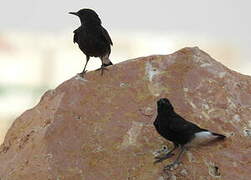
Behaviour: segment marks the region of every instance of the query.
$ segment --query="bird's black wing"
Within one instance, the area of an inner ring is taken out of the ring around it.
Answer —
[[[79,28],[73,31],[74,35],[73,40],[74,43],[78,42],[78,38],[79,34],[78,36],[79,32],[80,34],[81,28],[80,26]]]
[[[102,29],[102,34],[106,40],[107,42],[108,40],[109,44],[113,45],[113,43],[106,29],[102,27],[101,31]]]
[[[176,133],[180,133],[183,134],[181,133],[192,132],[200,132],[202,129],[198,126],[197,125],[192,123],[192,122],[187,121],[179,115],[175,113],[176,114],[173,114],[171,118],[172,118],[172,123],[169,124],[169,126],[170,130]]]

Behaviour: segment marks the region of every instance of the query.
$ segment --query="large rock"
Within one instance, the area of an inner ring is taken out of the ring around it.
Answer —
[[[1,180],[126,180],[134,180],[194,179],[198,180],[219,178],[228,180],[251,179],[251,119],[251,78],[228,69],[197,48],[185,48],[173,54],[164,56],[150,56],[123,62],[109,68],[102,77],[99,72],[90,72],[86,74],[86,79],[82,79],[77,76],[65,82],[55,89],[45,93],[36,107],[27,111],[16,120],[8,132],[0,149],[0,176]],[[203,127],[228,136],[225,141],[212,143],[208,145],[190,149],[182,159],[183,163],[173,171],[163,173],[163,167],[171,161],[167,160],[162,163],[154,165],[154,154],[165,144],[170,148],[171,144],[157,134],[152,124],[156,115],[156,101],[161,97],[169,97],[177,112],[187,119],[198,124]]]

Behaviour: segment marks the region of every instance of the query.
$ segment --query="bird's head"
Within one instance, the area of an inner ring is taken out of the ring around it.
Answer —
[[[169,100],[166,98],[162,98],[158,100],[157,103],[157,108],[159,113],[164,112],[168,112],[173,111],[174,108],[173,107]]]
[[[69,12],[69,14],[72,14],[78,16],[80,18],[81,24],[87,25],[91,25],[91,24],[95,25],[96,24],[101,25],[101,21],[98,15],[94,10],[90,9],[82,9],[77,12]]]

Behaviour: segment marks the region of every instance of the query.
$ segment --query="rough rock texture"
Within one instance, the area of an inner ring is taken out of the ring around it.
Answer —
[[[84,79],[75,77],[65,82],[55,89],[45,93],[36,107],[27,111],[16,120],[8,132],[4,142],[0,148],[0,180],[112,180],[154,180],[177,179],[191,179],[202,180],[206,179],[247,180],[251,179],[251,77],[239,74],[228,69],[214,60],[207,54],[197,48],[185,48],[173,54],[164,56],[150,56],[123,62],[108,68],[103,77],[99,72],[89,72]],[[166,145],[170,148],[171,144],[157,134],[152,124],[156,114],[156,100],[162,97],[169,97],[177,112],[187,119],[198,124],[203,127],[229,136],[226,141],[212,143],[208,145],[190,149],[182,159],[183,163],[173,171],[163,173],[163,167],[172,159],[156,165],[153,164],[154,156],[157,150]]]

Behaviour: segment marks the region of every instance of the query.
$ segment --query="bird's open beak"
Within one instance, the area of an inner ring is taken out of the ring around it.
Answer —
[[[69,14],[72,14],[78,16],[78,13],[76,12],[69,12]]]

